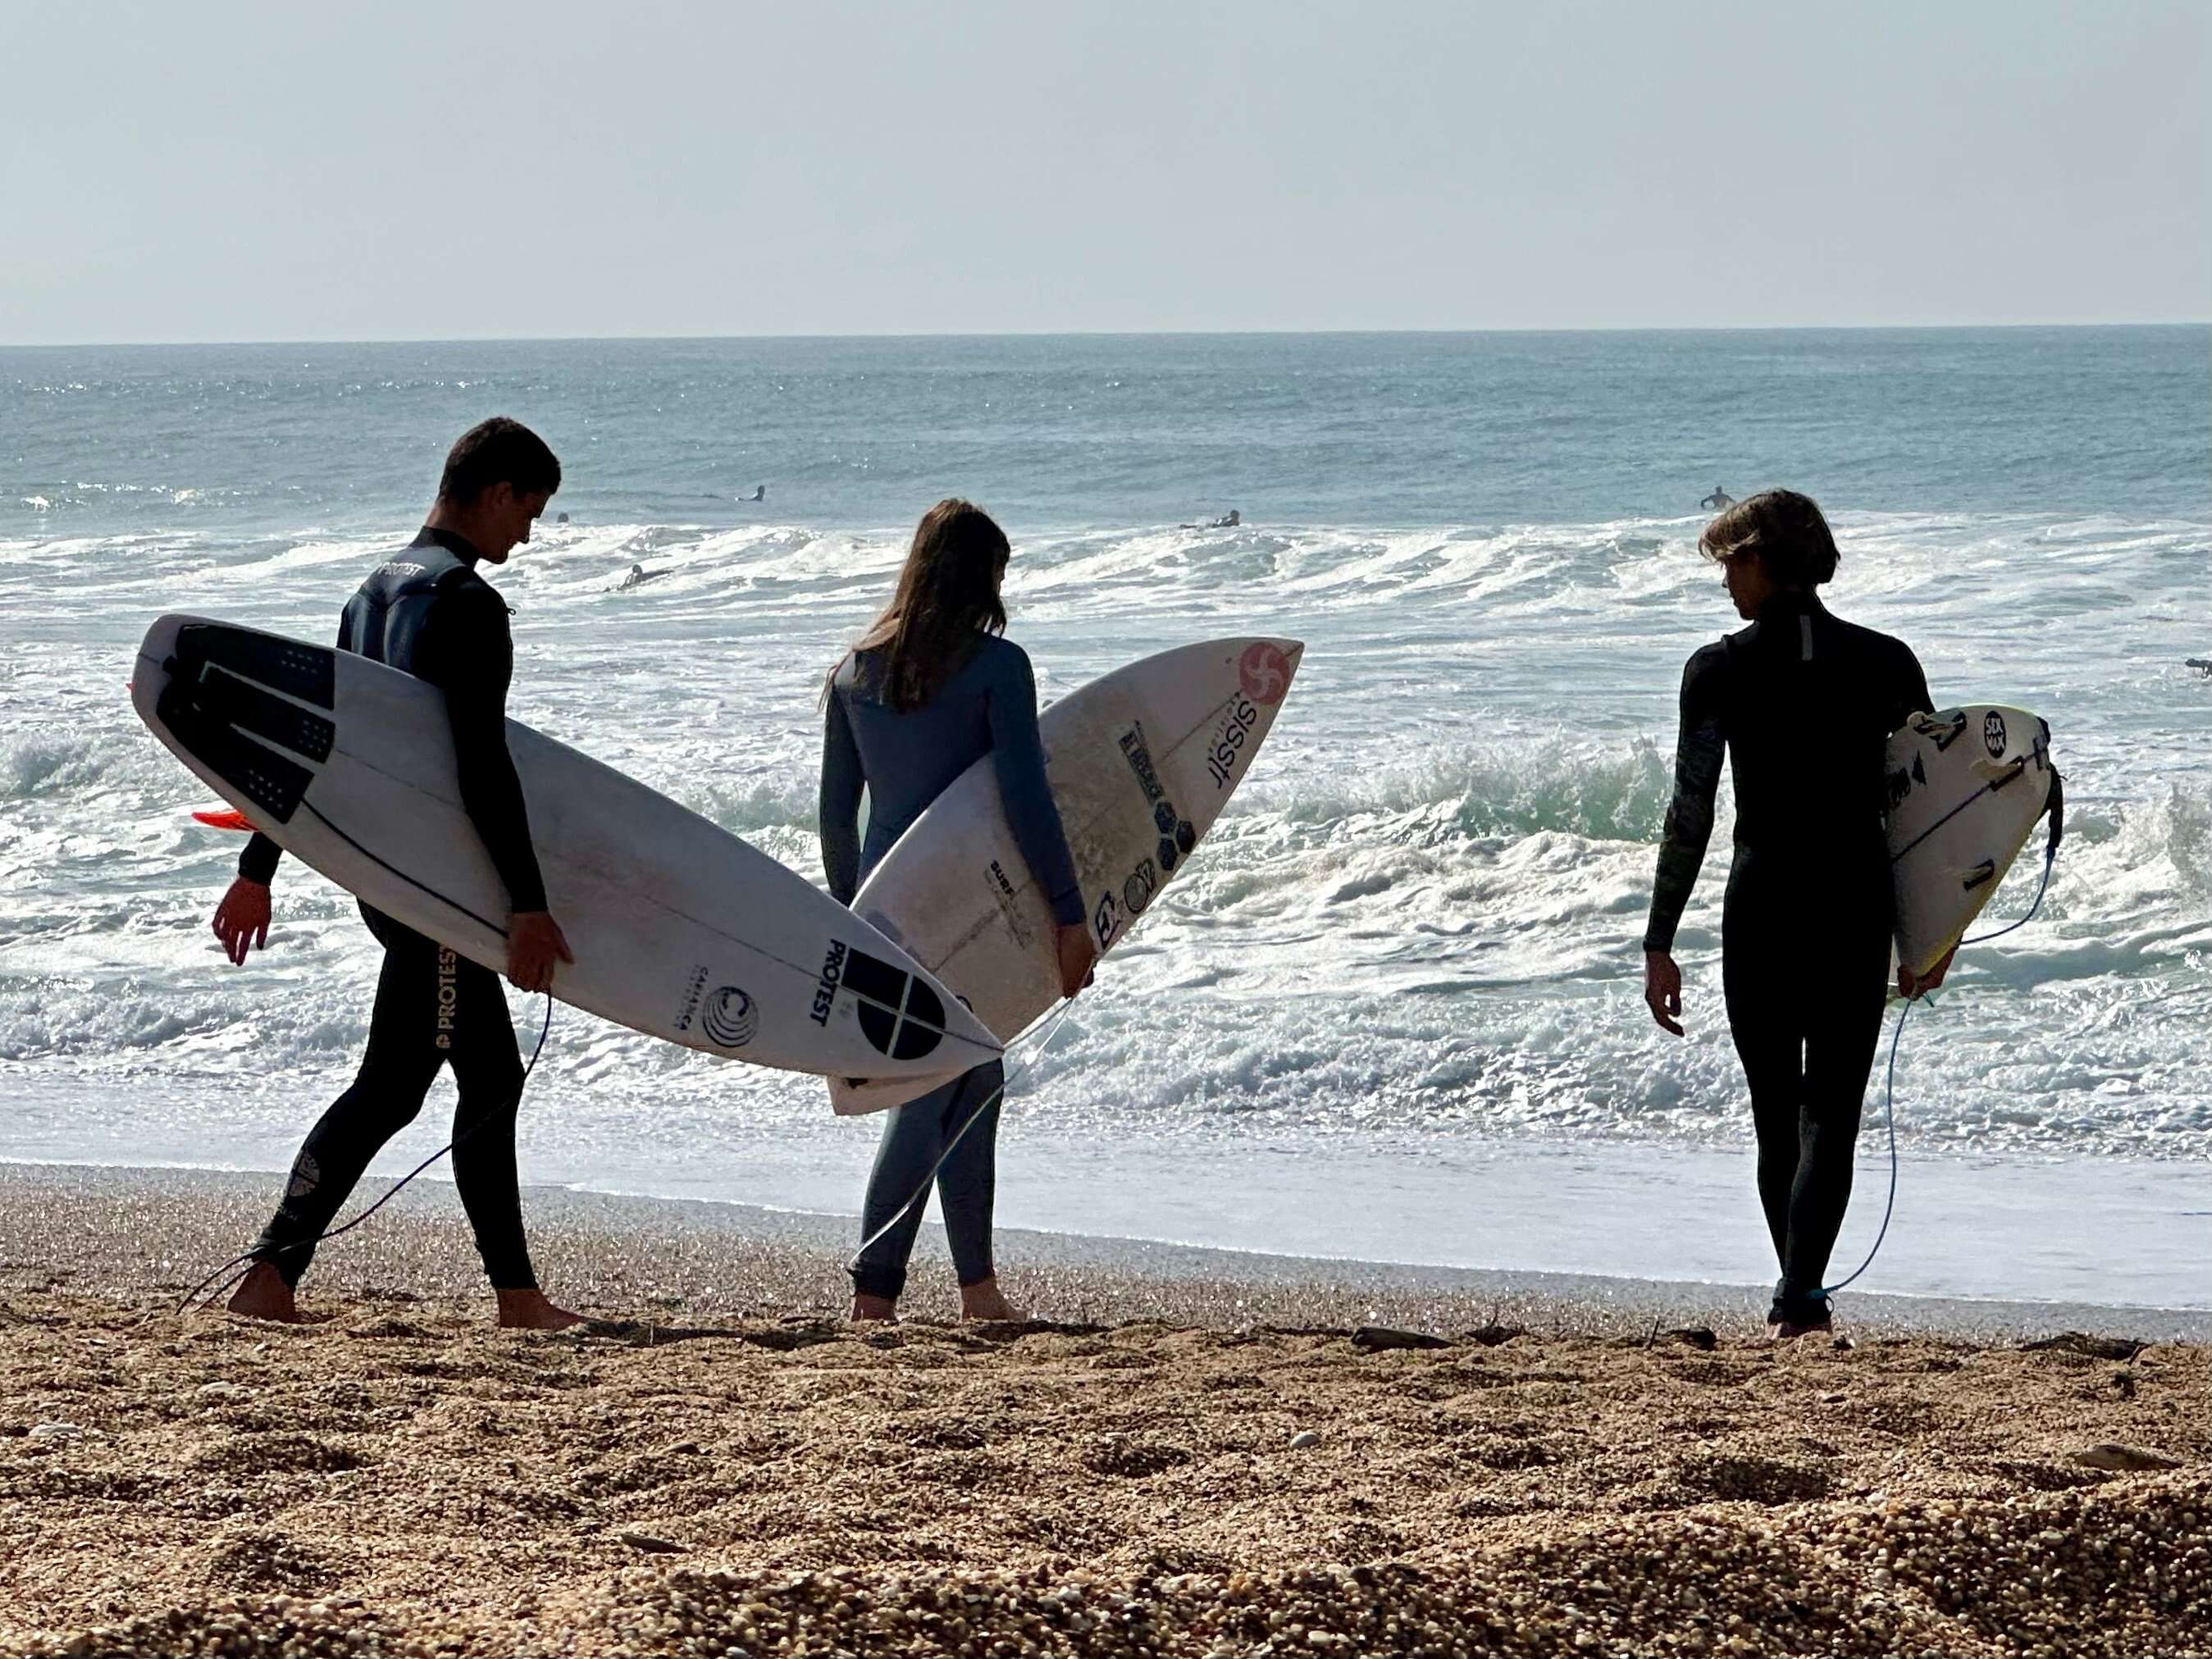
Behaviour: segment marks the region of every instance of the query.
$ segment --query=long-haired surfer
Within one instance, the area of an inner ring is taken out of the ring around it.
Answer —
[[[553,1304],[538,1286],[521,1223],[514,1132],[524,1072],[505,999],[495,974],[363,904],[362,916],[385,950],[366,1049],[355,1082],[311,1129],[290,1173],[281,1204],[254,1247],[258,1260],[229,1302],[232,1311],[287,1322],[298,1317],[294,1291],[320,1237],[377,1152],[417,1115],[441,1066],[451,1063],[459,1091],[453,1158],[456,1184],[496,1297],[500,1325],[561,1329],[581,1318]],[[560,484],[559,462],[537,434],[512,420],[492,418],[465,432],[450,450],[431,514],[410,544],[378,566],[343,610],[337,645],[437,684],[446,694],[464,805],[510,896],[507,977],[528,993],[549,989],[558,962],[574,960],[547,904],[519,780],[505,740],[504,708],[514,657],[506,607],[477,567],[505,563]],[[234,963],[266,942],[277,844],[257,834],[241,855],[238,876],[215,912],[214,929]]]
[[[921,520],[890,603],[828,677],[818,821],[830,891],[848,904],[867,873],[938,795],[984,754],[992,755],[1008,821],[1057,923],[1060,991],[1071,997],[1087,982],[1096,955],[1065,833],[1047,781],[1032,670],[1026,653],[1002,636],[1006,617],[1000,591],[1011,548],[1000,526],[969,501],[941,501]],[[1002,1066],[995,1060],[889,1113],[862,1211],[864,1250],[853,1267],[854,1319],[892,1318],[927,1199],[921,1188],[940,1158],[935,1185],[959,1284],[963,1316],[995,1321],[1019,1317],[998,1286],[990,1237]],[[865,846],[856,828],[863,786],[872,804]],[[946,1156],[946,1144],[988,1099],[990,1104]]]
[[[1728,593],[1748,626],[1692,654],[1683,676],[1674,794],[1667,815],[1645,945],[1644,998],[1659,1025],[1680,1036],[1681,975],[1672,954],[1676,928],[1708,846],[1724,750],[1735,783],[1735,844],[1722,927],[1724,1006],[1750,1091],[1758,1146],[1758,1188],[1781,1271],[1768,1321],[1778,1337],[1829,1328],[1825,1274],[1850,1197],[1853,1149],[1884,1006],[1893,908],[1885,830],[1885,752],[1888,736],[1932,703],[1919,662],[1902,641],[1838,620],[1814,591],[1833,577],[1839,556],[1816,503],[1797,492],[1772,489],[1732,506],[1705,527],[1698,550],[1721,566]],[[1901,973],[1899,991],[1913,996],[1940,983],[1948,959],[1923,981]]]

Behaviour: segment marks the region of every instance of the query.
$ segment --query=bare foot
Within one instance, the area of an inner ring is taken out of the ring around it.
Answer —
[[[1027,1319],[1028,1314],[1006,1300],[994,1277],[973,1285],[961,1286],[962,1318],[969,1320],[994,1322],[1019,1322]]]
[[[1774,1342],[1792,1341],[1807,1335],[1830,1333],[1833,1329],[1832,1318],[1825,1314],[1815,1321],[1796,1322],[1784,1320],[1770,1320],[1767,1328],[1768,1340]]]
[[[274,1266],[267,1261],[257,1261],[234,1291],[226,1308],[232,1313],[276,1322],[301,1322],[293,1287],[286,1282]]]
[[[551,1303],[540,1290],[497,1290],[497,1327],[510,1329],[561,1330],[585,1322],[586,1316],[565,1310]]]
[[[889,1322],[896,1320],[895,1298],[855,1292],[849,1319],[854,1322]]]

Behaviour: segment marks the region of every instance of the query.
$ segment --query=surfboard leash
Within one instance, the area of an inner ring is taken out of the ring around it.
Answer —
[[[1899,1176],[1894,1099],[1897,1057],[1905,1021],[1916,1003],[1925,1000],[1931,1009],[1936,1006],[1929,993],[1905,1001],[1900,1009],[1889,1047],[1885,1091],[1885,1123],[1888,1145],[1889,1182],[1883,1218],[1875,1241],[1859,1267],[1838,1283],[1823,1288],[1819,1293],[1823,1299],[1850,1285],[1871,1267],[1882,1245],[1893,1213]],[[2045,854],[2038,890],[2027,911],[2017,921],[1984,934],[1961,940],[1959,949],[1986,943],[2012,933],[2034,919],[2047,893],[2063,832],[2063,793],[2062,775],[2054,769],[2045,816],[2048,821]]]
[[[266,1252],[257,1249],[235,1256],[207,1275],[180,1299],[177,1310],[180,1315],[212,1304],[246,1277],[260,1262],[339,1237],[363,1224],[413,1180],[492,1121],[489,1117],[465,1129],[403,1176],[374,1202],[352,1218],[307,1240],[295,1241]],[[523,1072],[522,1085],[524,1090],[546,1045],[554,1000],[548,991],[540,1035]]]
[[[899,1225],[911,1212],[925,1203],[937,1176],[966,1134],[994,1105],[1000,1102],[1011,1083],[1027,1073],[1048,1049],[1075,1003],[1071,997],[1007,1044],[1010,1050],[1042,1030],[1042,1037],[1020,1066],[1007,1076],[972,1111],[948,1141],[911,1196],[896,1210],[890,1218],[862,1242],[848,1265],[848,1273],[857,1273],[861,1257],[877,1243]]]

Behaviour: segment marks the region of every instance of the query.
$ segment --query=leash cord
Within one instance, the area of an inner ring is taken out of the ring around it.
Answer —
[[[1894,1099],[1897,1058],[1904,1025],[1914,1005],[1922,999],[1917,996],[1901,1006],[1889,1048],[1885,1092],[1885,1121],[1888,1146],[1889,1179],[1884,1213],[1877,1235],[1864,1260],[1850,1275],[1818,1292],[1822,1300],[1852,1284],[1871,1267],[1883,1243],[1893,1212],[1899,1174]],[[2035,917],[2047,891],[2055,864],[2059,836],[2055,830],[2048,840],[2041,878],[2037,893],[2027,913],[2021,919],[1988,933],[1961,940],[1961,947],[1983,944],[2002,937],[2026,925]]]
[[[848,1273],[857,1273],[867,1251],[903,1222],[908,1214],[925,1204],[935,1179],[966,1134],[994,1105],[999,1103],[1012,1083],[1031,1070],[1049,1047],[1074,1005],[1073,998],[1066,1000],[1057,1010],[1013,1039],[1008,1048],[1017,1046],[1042,1029],[1044,1034],[1026,1060],[1010,1076],[1002,1076],[1001,1083],[978,1104],[948,1141],[909,1199],[902,1203],[887,1221],[866,1237],[847,1267]]]
[[[177,1309],[180,1314],[212,1303],[245,1278],[260,1262],[342,1236],[365,1223],[411,1182],[493,1120],[486,1117],[461,1133],[419,1164],[354,1218],[307,1240],[301,1240],[265,1250],[258,1248],[234,1257],[210,1273],[181,1298]],[[540,1035],[523,1073],[522,1083],[525,1087],[545,1046],[550,1030],[553,1000],[549,992],[545,996],[545,1011]]]

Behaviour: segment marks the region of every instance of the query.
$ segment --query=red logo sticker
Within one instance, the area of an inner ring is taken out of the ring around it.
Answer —
[[[1245,649],[1239,661],[1240,683],[1244,694],[1255,702],[1270,707],[1279,704],[1287,690],[1292,670],[1285,653],[1272,643],[1260,641]]]

